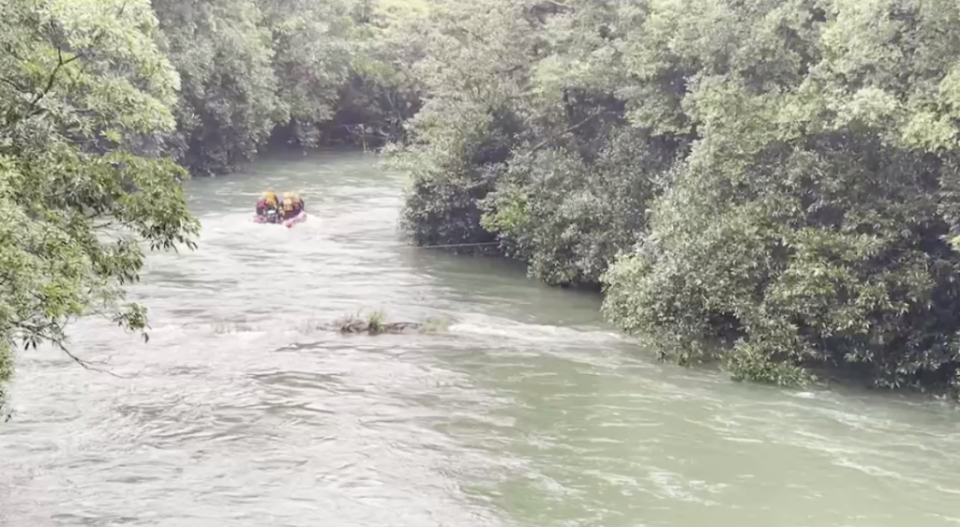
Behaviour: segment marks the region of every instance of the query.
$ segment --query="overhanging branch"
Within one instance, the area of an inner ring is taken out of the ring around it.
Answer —
[[[71,352],[62,342],[58,340],[53,343],[66,355],[72,360],[86,370],[106,374],[116,378],[127,379],[132,378],[127,376],[123,376],[91,365],[88,361],[80,358]]]
[[[527,156],[530,156],[566,134],[573,132],[585,126],[601,116],[608,114],[616,114],[616,112],[609,110],[604,110],[596,113],[552,136],[535,145],[531,150],[526,153]]]

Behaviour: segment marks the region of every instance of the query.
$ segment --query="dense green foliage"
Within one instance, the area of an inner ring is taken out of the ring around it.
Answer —
[[[0,159],[0,382],[9,378],[15,348],[35,348],[44,341],[64,346],[66,322],[90,313],[105,316],[132,330],[145,329],[145,311],[140,305],[124,303],[123,285],[135,280],[143,262],[143,247],[168,248],[188,242],[198,226],[188,214],[179,184],[183,171],[170,160],[156,156],[162,137],[174,130],[173,106],[179,81],[177,75],[156,44],[157,23],[146,0],[41,0],[0,3]]]
[[[277,82],[272,65],[274,55],[271,43],[272,34],[261,25],[264,16],[258,4],[251,0],[216,0],[200,2],[173,0],[154,0],[153,4],[160,21],[169,57],[182,77],[181,103],[177,107],[178,132],[177,139],[181,159],[194,173],[227,172],[252,159],[258,145],[267,139],[275,123],[284,117],[286,112],[277,94]]]
[[[612,322],[683,362],[720,359],[737,377],[794,385],[821,369],[861,376],[885,387],[945,388],[959,386],[960,259],[948,244],[958,222],[957,124],[960,110],[960,8],[953,2],[933,0],[625,0],[620,2],[487,0],[466,6],[440,2],[448,11],[434,20],[423,72],[425,108],[412,122],[411,141],[397,156],[414,175],[404,219],[415,240],[422,245],[500,241],[501,252],[529,262],[531,274],[554,284],[602,285],[606,294],[605,312]]]
[[[342,138],[361,143],[381,144],[402,136],[402,123],[418,108],[417,85],[404,70],[401,58],[409,54],[410,40],[402,40],[402,32],[409,29],[416,5],[366,2],[351,0],[152,0],[161,27],[163,44],[182,79],[181,101],[176,107],[178,132],[170,145],[180,162],[196,174],[227,174],[253,159],[260,148],[272,138],[307,147]]]

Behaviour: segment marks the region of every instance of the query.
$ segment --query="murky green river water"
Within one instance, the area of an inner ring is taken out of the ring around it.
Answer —
[[[154,330],[147,346],[100,323],[84,322],[74,329],[74,350],[120,377],[85,371],[51,350],[23,355],[14,391],[15,420],[0,426],[0,525],[34,527],[53,525],[246,526],[526,526],[918,527],[960,525],[960,412],[947,404],[863,393],[793,392],[729,382],[723,375],[662,365],[601,324],[597,297],[549,289],[526,279],[520,268],[502,262],[458,257],[407,246],[395,231],[403,178],[379,170],[372,155],[331,153],[264,161],[245,174],[190,182],[189,195],[205,229],[197,253],[153,255],[135,296],[150,306]],[[393,321],[417,321],[438,316],[456,320],[446,334],[346,338],[317,328],[346,313],[382,308]],[[302,190],[314,217],[292,230],[248,222],[256,194],[266,186]]]

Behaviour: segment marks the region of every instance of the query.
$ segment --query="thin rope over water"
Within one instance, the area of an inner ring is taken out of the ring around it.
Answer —
[[[426,246],[415,246],[419,249],[434,249],[455,248],[476,247],[491,246],[500,244],[500,242],[485,242],[481,243],[459,244],[440,245]]]

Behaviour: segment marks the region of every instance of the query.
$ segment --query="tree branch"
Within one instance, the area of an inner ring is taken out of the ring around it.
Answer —
[[[566,9],[573,10],[574,8],[573,6],[566,4],[560,2],[555,0],[543,0],[544,2],[545,3],[553,5],[562,9]]]
[[[0,77],[0,81],[5,83],[12,87],[19,92],[23,93],[27,91],[23,86],[10,79],[4,77]]]
[[[63,52],[62,48],[58,46],[57,48],[58,62],[49,76],[45,88],[35,96],[28,107],[27,118],[37,115],[40,111],[35,108],[52,90],[55,84],[57,76],[63,67],[79,59],[82,54],[77,54],[65,60],[63,57]]]
[[[559,133],[542,141],[533,147],[526,155],[528,156],[533,154],[545,147],[562,136],[575,131],[585,126],[594,120],[606,114],[615,114],[616,112],[609,110],[602,110],[571,126]]]
[[[54,342],[57,347],[72,360],[86,370],[109,375],[116,378],[125,379],[129,379],[133,377],[119,375],[110,371],[98,368],[93,366],[88,362],[74,355],[60,340]]]

